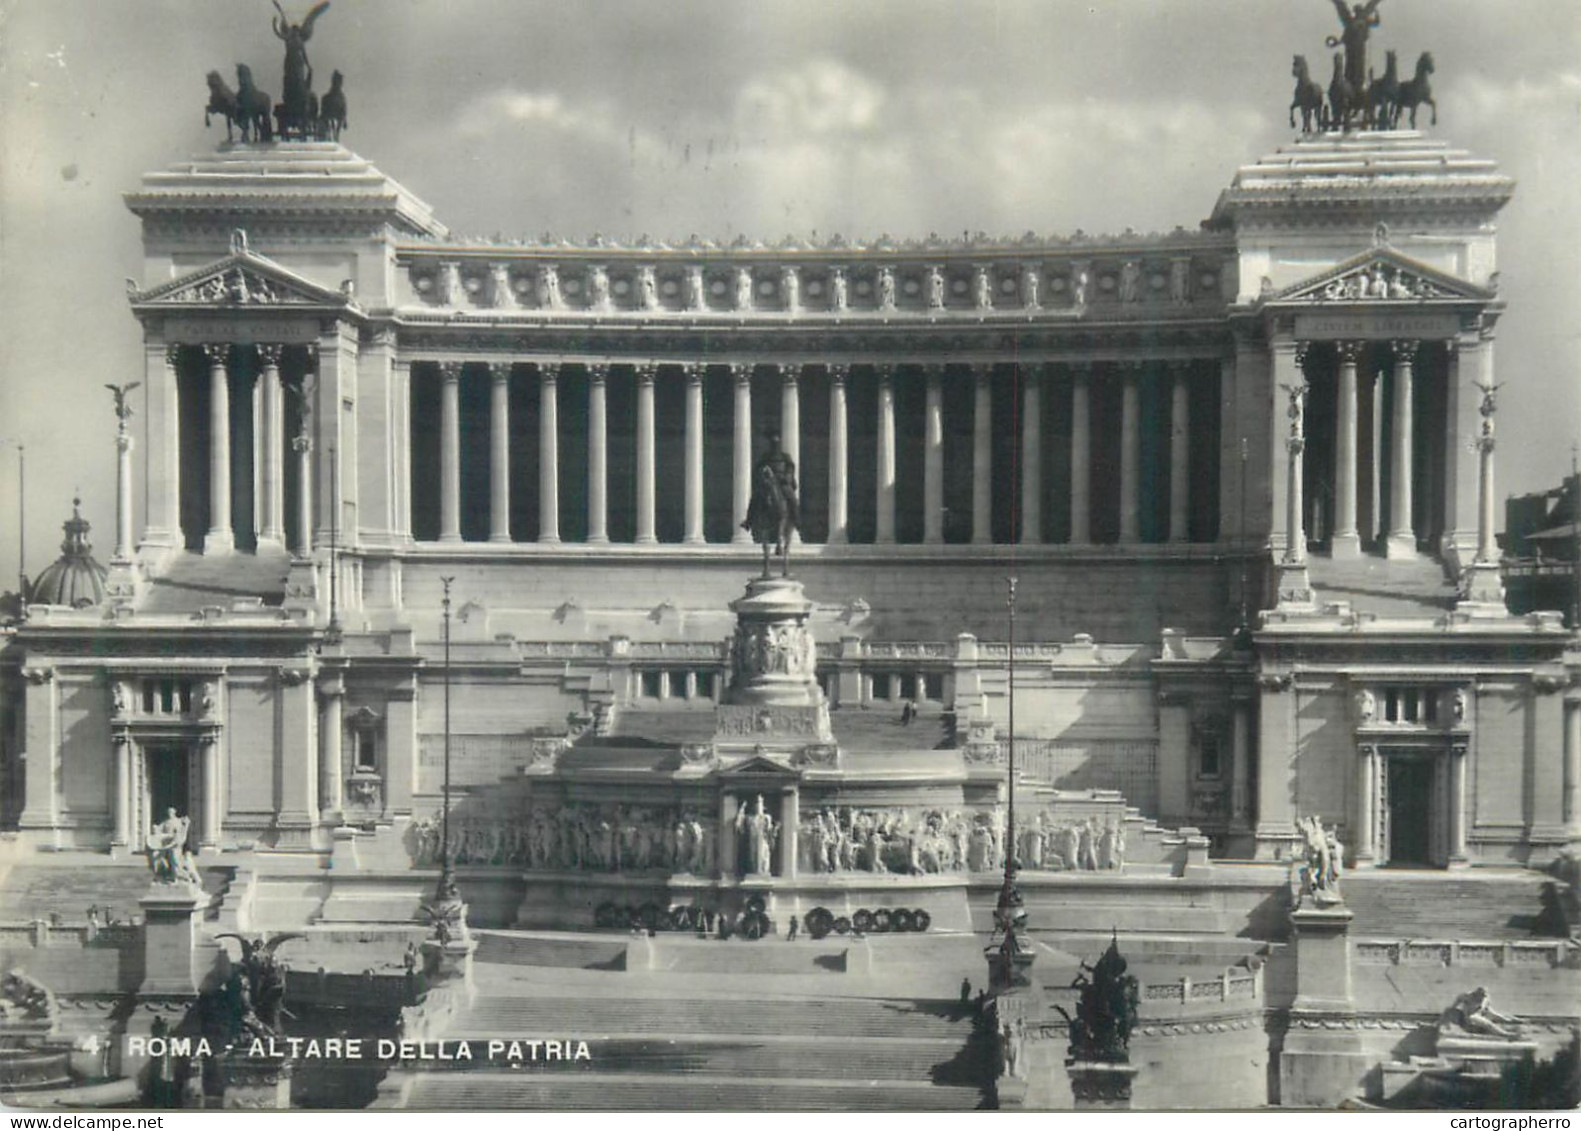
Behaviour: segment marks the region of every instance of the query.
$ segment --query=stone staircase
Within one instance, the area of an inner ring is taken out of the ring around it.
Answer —
[[[823,995],[796,992],[809,978],[770,974],[702,987],[698,978],[582,972],[558,988],[551,983],[512,982],[500,967],[480,961],[478,998],[446,1027],[446,1041],[470,1040],[476,1060],[433,1063],[433,1071],[411,1070],[397,1102],[402,1106],[428,1109],[685,1110],[803,1111],[818,1110],[918,1111],[974,1109],[982,1102],[969,1018],[954,1001]],[[486,1058],[484,1041],[531,1038],[587,1041],[592,1060],[511,1062]]]
[[[1345,903],[1355,916],[1350,930],[1353,938],[1471,939],[1486,940],[1530,938],[1534,934],[1541,905],[1540,892],[1546,877],[1538,872],[1515,869],[1457,874],[1429,871],[1416,872],[1372,870],[1350,873],[1341,881]]]

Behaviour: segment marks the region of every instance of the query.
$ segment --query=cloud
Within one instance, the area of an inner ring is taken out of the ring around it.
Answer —
[[[736,125],[743,135],[781,143],[813,137],[849,136],[875,133],[879,128],[888,94],[880,83],[837,60],[819,56],[797,66],[784,68],[754,77],[744,84],[736,99]]]

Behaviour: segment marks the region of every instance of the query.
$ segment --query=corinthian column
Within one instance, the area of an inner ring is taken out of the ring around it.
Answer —
[[[732,544],[751,544],[751,534],[742,527],[750,501],[752,460],[751,433],[751,382],[752,366],[748,364],[732,364],[731,369],[734,391],[734,415],[732,483]]]
[[[511,541],[510,523],[509,442],[509,391],[510,363],[493,363],[489,366],[491,378],[490,423],[490,542],[507,543]]]
[[[705,543],[703,500],[703,436],[704,416],[703,393],[703,366],[698,363],[690,363],[684,366],[686,381],[684,497],[684,541],[689,544],[701,544]]]
[[[284,539],[283,457],[284,441],[283,389],[278,368],[284,349],[279,345],[259,345],[257,349],[262,368],[262,404],[263,414],[260,537],[266,541],[283,546]]]
[[[1177,363],[1170,366],[1171,378],[1170,485],[1169,540],[1176,543],[1189,541],[1190,407],[1188,376],[1190,371],[1189,363]]]
[[[1335,510],[1331,552],[1334,557],[1354,557],[1360,554],[1360,538],[1357,521],[1358,418],[1359,414],[1357,361],[1363,346],[1357,342],[1340,342],[1338,346],[1340,364],[1337,397],[1335,456]]]
[[[1120,468],[1120,497],[1119,502],[1120,542],[1126,544],[1136,543],[1139,539],[1140,499],[1139,495],[1140,437],[1140,414],[1139,393],[1140,363],[1130,362],[1122,365],[1123,373]]]
[[[229,380],[226,366],[230,347],[226,345],[203,345],[203,352],[209,363],[211,384],[209,466],[210,487],[210,526],[205,536],[204,553],[227,552],[234,548],[231,507]]]
[[[605,544],[609,542],[607,526],[607,445],[606,386],[608,366],[600,362],[587,365],[589,406],[588,509],[588,543],[593,544]]]
[[[895,424],[894,416],[893,365],[881,364],[875,367],[878,377],[876,543],[888,544],[895,542],[896,495]]]
[[[1416,540],[1412,518],[1413,429],[1412,412],[1413,363],[1419,342],[1403,340],[1392,343],[1395,356],[1395,390],[1393,432],[1391,439],[1391,458],[1390,527],[1386,545],[1386,558],[1413,557],[1416,553]]]
[[[782,451],[791,457],[799,471],[801,465],[799,444],[800,424],[799,378],[801,366],[796,364],[780,365],[781,387],[781,415],[780,426]]]
[[[636,365],[637,395],[637,442],[636,541],[639,545],[656,543],[655,448],[655,383],[657,367],[653,362]]]
[[[539,482],[540,542],[554,544],[560,541],[559,525],[558,466],[558,387],[559,363],[549,362],[538,365],[540,394],[539,415]],[[599,412],[598,428],[602,428],[602,412]]]
[[[993,541],[991,520],[992,480],[992,443],[991,420],[992,388],[991,384],[992,368],[990,364],[976,363],[972,366],[974,382],[974,411],[972,543],[987,544]]]
[[[1079,365],[1073,370],[1072,401],[1071,479],[1071,509],[1070,540],[1072,544],[1082,545],[1091,542],[1090,520],[1091,512],[1090,484],[1091,480],[1089,365]]]
[[[460,455],[459,384],[463,364],[454,360],[439,363],[441,378],[440,478],[440,532],[439,541],[453,543],[461,542],[460,519]]]
[[[1019,542],[1037,544],[1043,540],[1041,500],[1043,483],[1041,445],[1042,402],[1041,395],[1041,373],[1038,367],[1027,368],[1019,366],[1017,376],[1022,379],[1024,391],[1022,402],[1022,448],[1021,517]]]
[[[830,379],[829,491],[828,513],[829,517],[828,544],[842,544],[848,540],[848,434],[846,400],[846,378],[849,370],[845,364],[835,363],[827,366]]]
[[[943,542],[944,509],[943,494],[944,460],[943,456],[942,393],[943,365],[930,363],[926,368],[925,448],[924,483],[924,543],[938,544]]]

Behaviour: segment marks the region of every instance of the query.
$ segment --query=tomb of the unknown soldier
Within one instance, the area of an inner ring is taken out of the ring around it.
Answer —
[[[394,180],[352,130],[394,109],[360,101],[340,10],[259,8],[210,75],[181,76],[210,122],[201,152],[171,126],[168,164],[113,187],[141,241],[122,306],[85,313],[135,323],[143,347],[101,380],[115,445],[80,453],[84,478],[114,479],[114,511],[94,514],[57,483],[27,489],[66,520],[59,559],[35,555],[0,633],[0,1095],[15,1108],[817,1110],[1570,1107],[1581,1095],[1581,643],[1572,611],[1509,612],[1496,519],[1501,406],[1545,395],[1532,373],[1501,371],[1499,217],[1522,206],[1515,180],[1436,121],[1434,47],[1389,37],[1396,7],[1311,1],[1330,19],[1331,40],[1270,31],[1261,62],[1295,87],[1282,145],[1225,170],[1217,200],[1177,201],[1185,227],[1150,235],[475,238],[451,231],[415,174]]]

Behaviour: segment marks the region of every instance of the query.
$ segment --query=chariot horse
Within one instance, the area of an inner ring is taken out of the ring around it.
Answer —
[[[237,64],[238,89],[236,93],[237,107],[237,120],[243,140],[270,141],[273,135],[270,121],[271,103],[270,96],[257,88],[253,81],[250,67],[246,64]]]
[[[1398,119],[1398,104],[1400,92],[1400,81],[1398,77],[1397,53],[1393,49],[1386,51],[1386,66],[1383,76],[1372,78],[1367,88],[1365,103],[1365,123],[1370,128],[1393,129]]]
[[[1409,108],[1411,128],[1416,128],[1417,107],[1426,102],[1432,109],[1432,125],[1437,125],[1437,108],[1431,92],[1430,77],[1434,72],[1434,62],[1431,52],[1423,52],[1418,60],[1413,77],[1401,83],[1394,117],[1397,123],[1401,111]]]
[[[1293,58],[1292,76],[1297,80],[1290,109],[1290,126],[1294,129],[1296,109],[1300,109],[1302,117],[1302,131],[1309,134],[1314,128],[1322,129],[1325,123],[1323,88],[1311,78],[1306,57],[1298,54]]]
[[[1329,114],[1328,129],[1349,130],[1354,116],[1361,108],[1363,92],[1356,89],[1346,76],[1343,57],[1337,53],[1334,57],[1334,73],[1328,88],[1329,104]]]

